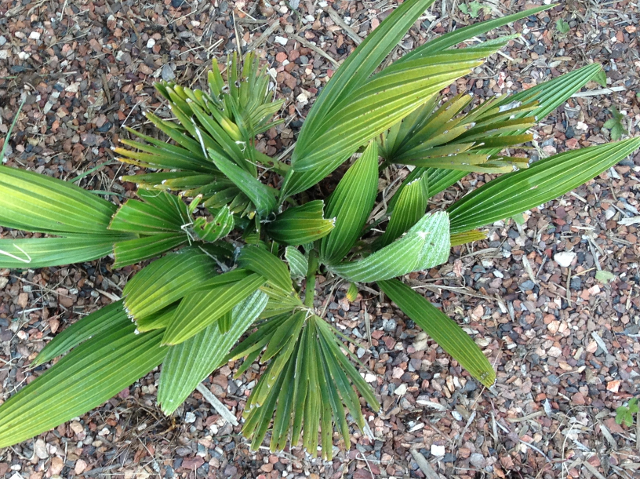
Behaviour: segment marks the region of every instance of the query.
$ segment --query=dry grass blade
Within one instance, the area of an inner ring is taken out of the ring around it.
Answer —
[[[235,417],[227,408],[205,385],[201,383],[197,387],[198,392],[200,392],[203,396],[224,419],[235,427],[239,424]]]

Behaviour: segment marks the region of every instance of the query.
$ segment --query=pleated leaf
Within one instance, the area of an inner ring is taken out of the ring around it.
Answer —
[[[114,251],[114,242],[125,240],[132,237],[132,235],[116,235],[108,234],[90,234],[67,235],[63,237],[0,239],[0,268],[36,268],[58,266],[91,261],[109,255]]]
[[[516,105],[520,102],[522,103],[521,112],[516,114],[517,117],[529,116],[540,121],[578,91],[591,80],[595,78],[602,69],[600,64],[591,64],[537,85],[525,91],[512,95],[507,95],[492,103],[493,108],[503,109],[510,105]],[[401,188],[424,172],[429,176],[429,195],[432,197],[448,188],[467,175],[467,171],[460,171],[435,168],[424,168],[418,167],[413,170],[409,176],[405,179]],[[398,196],[399,190],[390,202],[389,206],[391,210],[394,199]],[[518,130],[511,133],[515,135],[524,133],[524,130]],[[466,29],[463,28],[446,35],[453,35]],[[536,106],[532,109],[525,111],[525,106]],[[494,154],[500,150],[493,150]],[[438,42],[438,38],[432,42]]]
[[[34,361],[32,366],[37,366],[53,359],[67,352],[81,343],[106,331],[112,331],[132,325],[124,309],[122,299],[98,310],[79,320],[64,330],[53,338],[38,355]]]
[[[248,298],[234,307],[231,313],[231,320],[230,329],[226,332],[221,332],[216,322],[186,341],[170,348],[166,358],[163,363],[158,392],[158,402],[166,414],[171,414],[215,368],[219,367],[233,345],[251,325],[260,314],[266,305],[268,297],[263,292],[257,291]]]
[[[159,146],[153,146],[140,142],[123,139],[119,141],[127,146],[141,151],[134,151],[123,148],[115,148],[114,152],[121,156],[117,158],[120,162],[132,164],[145,168],[179,170],[208,174],[214,173],[218,170],[212,163],[204,160],[202,153],[195,154],[190,150],[163,142]],[[152,138],[129,129],[130,132],[149,141],[153,140],[159,141]],[[133,176],[126,181],[133,181],[137,177]]]
[[[216,155],[213,151],[209,151],[212,159],[215,164],[222,172],[228,178],[250,199],[255,206],[257,214],[261,217],[265,217],[275,210],[277,203],[274,191],[253,176],[248,172],[221,155]]]
[[[285,313],[289,313],[296,309],[302,309],[304,306],[298,294],[292,291],[286,291],[266,284],[260,288],[264,292],[269,296],[269,301],[266,308],[261,315],[261,318],[268,318]]]
[[[427,208],[429,195],[428,178],[425,174],[406,184],[406,187],[399,192],[399,197],[394,207],[384,234],[380,238],[376,243],[376,247],[383,247],[388,245],[399,237],[416,223],[419,219],[423,217]]]
[[[307,137],[315,134],[320,122],[324,120],[335,105],[345,98],[352,97],[354,90],[365,82],[402,38],[413,24],[435,0],[410,0],[402,3],[374,30],[367,37],[343,63],[322,91],[308,115],[304,123],[298,139],[304,143]]]
[[[427,100],[431,94],[435,93],[455,79],[466,74],[481,63],[479,59],[485,55],[479,53],[473,54],[471,49],[464,49],[445,55],[439,55],[413,63],[407,63],[406,68],[391,72],[386,70],[373,77],[354,93],[354,97],[347,102],[341,103],[337,109],[328,116],[321,127],[324,131],[320,130],[306,147],[296,147],[296,154],[292,159],[293,168],[297,171],[301,172],[318,168],[333,161],[334,157],[343,157],[345,152],[352,152],[378,134],[386,130]]]
[[[535,163],[528,169],[504,175],[482,186],[452,205],[448,210],[450,216],[452,233],[465,232],[523,212],[556,198],[587,182],[640,148],[640,137],[624,141],[581,149],[558,154]]]
[[[254,360],[264,346],[268,345],[260,361],[271,361],[250,397],[245,408],[243,434],[252,439],[251,446],[254,450],[261,445],[273,418],[271,445],[272,451],[284,449],[290,436],[292,446],[297,445],[302,431],[303,445],[314,457],[317,453],[319,425],[322,427],[322,455],[327,460],[332,460],[332,440],[334,428],[343,435],[345,445],[349,446],[349,430],[345,416],[348,410],[360,429],[364,429],[365,425],[357,392],[377,411],[380,407],[373,391],[343,353],[346,348],[335,336],[328,325],[315,315],[305,319],[305,313],[301,311],[293,315],[274,319],[259,326],[257,331],[231,353],[234,357],[247,356],[245,362]]]
[[[440,36],[430,41],[410,52],[399,60],[399,62],[408,61],[442,52],[451,47],[484,34],[490,31],[509,24],[553,7],[553,5],[544,5],[529,9],[496,19],[482,22],[458,29]]]
[[[335,225],[333,230],[321,240],[320,251],[321,262],[329,264],[342,260],[351,249],[359,237],[375,202],[378,189],[378,152],[377,143],[371,142],[363,154],[349,169],[343,177],[327,202],[327,216],[335,219]]]
[[[265,283],[266,279],[257,274],[251,274],[243,279],[226,285],[210,288],[205,292],[192,293],[186,296],[180,303],[173,320],[164,333],[163,344],[176,345],[187,340],[214,323],[237,304],[246,299]]]
[[[175,302],[175,303],[149,315],[141,318],[135,321],[138,332],[146,332],[161,329],[166,329],[172,321],[178,306],[180,302]]]
[[[441,211],[424,216],[401,238],[361,260],[331,266],[327,269],[350,281],[361,282],[372,282],[404,275],[411,272],[424,270],[443,263],[448,259],[450,247],[449,219],[447,214]]]
[[[68,182],[32,172],[0,165],[0,225],[5,227],[44,233],[108,234],[107,227],[116,208],[113,204]]]
[[[285,257],[289,264],[289,268],[292,279],[297,279],[304,278],[306,275],[308,267],[308,261],[306,257],[295,247],[291,246],[287,246],[285,250]]]
[[[179,233],[185,234],[182,228],[190,223],[190,218],[186,204],[178,197],[162,191],[144,190],[138,190],[138,195],[143,201],[128,199],[118,210],[110,224],[109,229],[117,231],[132,232],[140,234]]]
[[[450,239],[452,247],[461,245],[466,244],[471,242],[483,240],[487,238],[486,234],[480,231],[476,230],[472,230],[467,232],[461,233],[452,234]]]
[[[156,312],[180,299],[193,290],[200,288],[212,279],[216,279],[216,264],[208,255],[196,249],[186,249],[176,253],[170,254],[152,263],[140,271],[128,282],[123,290],[125,309],[131,317],[138,319]]]
[[[151,190],[156,189],[175,191],[189,190],[205,186],[215,182],[221,179],[221,175],[205,174],[197,172],[185,171],[173,171],[169,172],[150,173],[138,175],[123,176],[121,180],[135,183],[139,188]]]
[[[268,280],[274,286],[288,292],[292,290],[292,283],[289,270],[284,262],[277,257],[266,250],[257,246],[246,246],[242,248],[238,257],[238,265],[241,267],[259,274]]]
[[[494,384],[496,376],[492,366],[479,348],[468,334],[451,319],[434,306],[422,296],[398,280],[378,281],[379,288],[411,319],[428,334],[450,355],[475,378],[488,388]]]
[[[539,122],[583,87],[590,81],[595,79],[602,70],[602,65],[597,63],[593,63],[557,77],[553,79],[539,84],[531,88],[512,95],[505,96],[497,100],[496,106],[501,106],[511,104],[515,102],[521,102],[524,104],[531,104],[538,101],[538,106],[532,113]]]
[[[18,443],[57,426],[100,405],[149,372],[161,363],[168,350],[160,346],[162,334],[157,332],[135,335],[135,325],[123,327],[116,325],[81,344],[38,378],[22,389],[0,407],[0,447],[5,447]]]
[[[407,64],[405,69],[388,73],[382,72],[374,77],[355,94],[353,100],[346,104],[326,119],[326,126],[321,128],[326,131],[312,141],[307,148],[297,147],[292,158],[292,171],[285,181],[283,188],[283,195],[291,195],[305,190],[325,177],[333,171],[361,146],[390,127],[423,103],[427,101],[431,95],[449,84],[455,79],[468,73],[482,62],[477,59],[482,58],[486,52],[475,52],[470,49],[464,53],[449,54],[420,61],[418,65]]]
[[[310,243],[323,237],[330,233],[334,226],[334,219],[325,219],[323,211],[324,204],[322,200],[315,200],[300,206],[289,208],[283,213],[277,216],[274,221],[265,225],[267,233],[271,238],[277,242],[289,245],[296,246]]]
[[[209,242],[214,242],[230,233],[235,224],[234,218],[228,206],[224,206],[219,210],[211,221],[207,221],[205,218],[201,217],[196,218],[194,225],[194,232],[202,239]]]
[[[153,258],[173,249],[188,242],[188,236],[182,232],[180,233],[162,233],[144,236],[139,238],[122,241],[118,241],[115,245],[114,250],[115,261],[114,268],[120,268],[124,266],[134,264],[144,260]]]

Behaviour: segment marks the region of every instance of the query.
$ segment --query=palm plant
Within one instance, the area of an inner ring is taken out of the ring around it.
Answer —
[[[77,185],[23,170],[0,165],[0,226],[40,233],[42,238],[0,239],[0,268],[37,268],[89,261],[113,254],[115,269],[153,259],[126,284],[122,299],[83,318],[56,336],[36,358],[34,366],[63,357],[0,407],[0,448],[20,442],[94,408],[162,364],[157,402],[170,415],[202,381],[228,360],[244,358],[237,375],[259,360],[265,367],[245,406],[243,431],[256,449],[269,433],[273,450],[301,441],[310,454],[317,454],[319,435],[324,458],[331,458],[335,430],[349,447],[348,413],[361,430],[367,428],[361,404],[378,411],[378,399],[354,364],[364,368],[345,343],[350,341],[314,307],[316,276],[321,273],[350,284],[350,293],[362,283],[373,283],[485,387],[494,384],[495,374],[485,355],[459,326],[398,278],[446,263],[451,247],[484,238],[482,227],[550,201],[600,174],[639,147],[640,138],[559,154],[528,165],[528,159],[510,156],[506,151],[533,139],[527,130],[600,73],[600,65],[590,65],[523,92],[474,104],[469,94],[446,98],[438,93],[456,79],[468,74],[513,38],[509,36],[454,48],[495,28],[544,10],[546,6],[454,31],[429,42],[379,71],[379,65],[434,0],[406,0],[345,61],[322,91],[306,119],[289,163],[272,159],[256,149],[256,137],[277,123],[270,120],[283,104],[273,100],[269,82],[255,55],[248,53],[242,63],[235,55],[227,62],[226,81],[214,59],[206,92],[161,82],[156,88],[168,103],[175,119],[165,120],[148,113],[147,117],[170,142],[129,130],[137,139],[116,150],[122,161],[150,171],[122,179],[138,183],[137,195],[118,207]],[[428,211],[428,200],[470,172],[504,173],[442,211]],[[392,165],[412,165],[412,169],[390,198],[378,191],[378,177]],[[313,187],[355,157],[330,197],[322,198]],[[370,212],[382,204],[384,214],[374,221]]]

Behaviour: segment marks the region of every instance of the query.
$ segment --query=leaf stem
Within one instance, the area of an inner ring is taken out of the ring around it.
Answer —
[[[305,294],[304,305],[308,307],[313,307],[313,302],[315,294],[316,273],[318,266],[318,258],[317,254],[315,250],[311,250],[309,254],[308,267],[306,279],[306,285]]]
[[[276,159],[270,158],[265,156],[265,158],[259,159],[257,161],[266,167],[272,169],[276,172],[282,176],[285,176],[291,168],[289,165]]]

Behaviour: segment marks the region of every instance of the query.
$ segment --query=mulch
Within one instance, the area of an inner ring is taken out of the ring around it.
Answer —
[[[156,406],[157,370],[99,408],[35,439],[0,451],[0,478],[99,477],[337,478],[407,477],[430,478],[631,478],[640,475],[640,430],[615,423],[615,410],[640,390],[640,287],[638,229],[640,214],[640,152],[570,194],[526,213],[522,225],[509,220],[491,225],[487,241],[454,249],[447,264],[406,279],[463,326],[489,355],[497,371],[498,380],[492,391],[482,388],[399,311],[374,292],[364,291],[351,303],[342,291],[320,281],[328,317],[367,348],[353,349],[370,370],[366,377],[380,397],[381,412],[364,411],[374,439],[353,430],[351,451],[336,448],[332,463],[314,459],[297,447],[271,454],[266,446],[253,454],[242,436],[195,392],[172,417],[165,417]],[[277,97],[287,100],[280,116],[286,121],[260,139],[260,148],[273,155],[290,148],[316,95],[355,46],[388,15],[396,2],[296,1],[283,2],[166,0],[158,2],[57,1],[1,0],[0,5],[0,134],[5,134],[21,102],[25,103],[8,146],[7,163],[68,180],[99,166],[79,182],[84,187],[104,191],[116,203],[133,194],[133,185],[116,180],[135,169],[115,162],[112,150],[129,127],[148,129],[143,111],[168,115],[152,84],[162,78],[190,86],[203,85],[213,55],[221,61],[234,50],[257,48],[277,84]],[[445,94],[468,91],[481,98],[521,90],[590,62],[602,62],[607,73],[607,89],[593,83],[536,127],[532,159],[611,140],[605,125],[614,105],[624,116],[623,126],[631,137],[640,135],[638,2],[572,0],[502,29],[502,33],[518,32],[522,35],[468,78],[459,79]],[[112,270],[110,259],[68,267],[18,271],[0,270],[0,404],[34,377],[29,362],[58,330],[119,296],[133,269]],[[465,1],[441,1],[423,16],[391,55],[395,58],[433,37],[476,21],[457,8]],[[206,384],[238,417],[258,374],[256,364],[238,380],[230,380],[233,362],[210,377]],[[460,184],[433,198],[433,207],[443,207],[490,178],[470,174]],[[543,2],[482,0],[482,16],[505,15]],[[557,20],[567,21],[570,31],[560,33]],[[18,232],[0,228],[0,237],[14,237]],[[611,273],[613,280],[602,282],[600,272]]]

